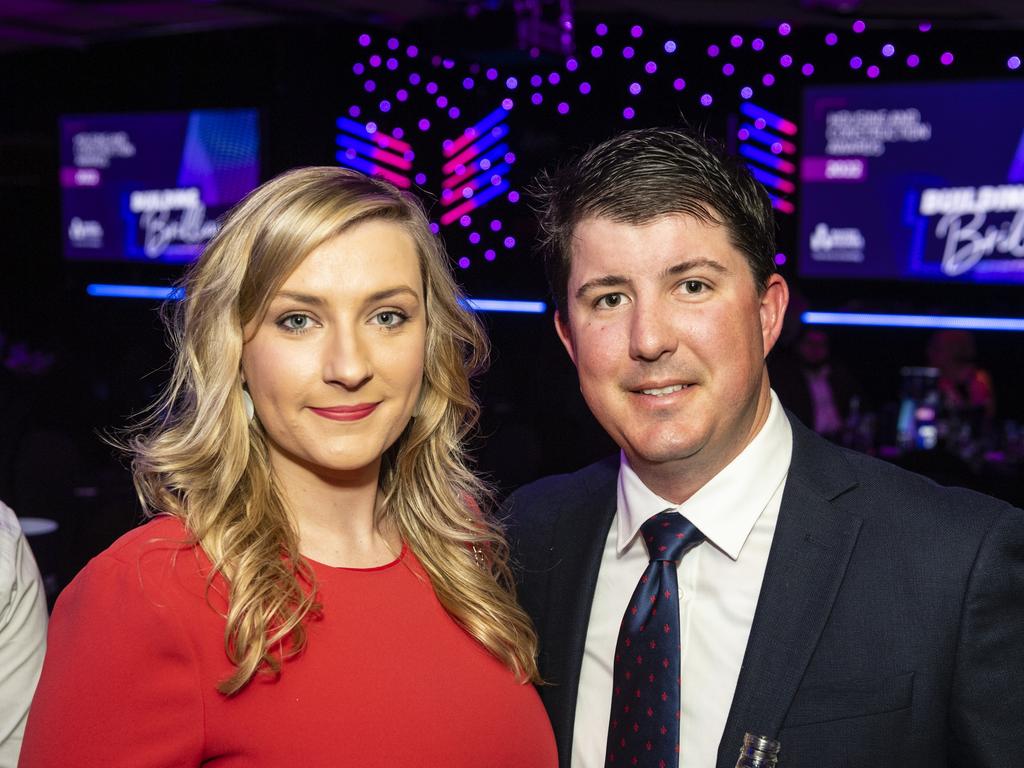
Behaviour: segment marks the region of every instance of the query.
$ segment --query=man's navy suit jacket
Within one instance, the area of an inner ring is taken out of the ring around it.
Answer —
[[[833,446],[791,418],[795,445],[776,530],[735,694],[718,752],[717,768],[734,768],[745,731],[781,740],[780,768],[889,768],[961,766],[996,768],[1024,765],[1024,512],[992,498],[961,489],[948,489],[880,461]],[[553,724],[562,767],[569,767],[578,686],[588,620],[604,543],[616,511],[617,456],[569,475],[546,478],[517,490],[504,506],[522,603],[535,622],[540,638],[541,695]]]

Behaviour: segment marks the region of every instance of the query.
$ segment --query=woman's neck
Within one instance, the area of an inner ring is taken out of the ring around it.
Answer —
[[[323,564],[336,567],[368,568],[383,565],[394,560],[400,552],[401,542],[397,529],[380,516],[381,497],[379,489],[379,462],[372,466],[350,472],[327,475],[291,464],[275,469],[275,478],[283,495],[299,537],[299,549],[301,554]]]

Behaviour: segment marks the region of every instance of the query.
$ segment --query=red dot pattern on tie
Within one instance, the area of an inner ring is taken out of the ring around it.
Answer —
[[[685,552],[702,541],[703,537],[691,523],[674,511],[666,511],[653,517],[640,528],[651,559],[633,594],[621,625],[615,654],[613,694],[606,758],[606,765],[633,765],[639,768],[678,768],[680,661],[679,613],[676,565]],[[656,652],[659,647],[676,649],[667,655]],[[652,653],[628,652],[635,647]],[[662,616],[652,623],[660,607]]]

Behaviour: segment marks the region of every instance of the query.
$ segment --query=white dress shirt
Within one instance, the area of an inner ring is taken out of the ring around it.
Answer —
[[[680,766],[687,768],[713,768],[735,690],[775,529],[792,452],[792,430],[774,391],[766,423],[747,447],[731,462],[681,506],[662,499],[646,487],[621,455],[617,512],[604,549],[588,626],[575,715],[572,768],[599,768],[605,766],[605,752],[611,704],[614,649],[622,616],[650,557],[637,531],[648,518],[668,508],[676,508],[704,534],[707,540],[688,552],[677,567],[680,598],[681,666]]]

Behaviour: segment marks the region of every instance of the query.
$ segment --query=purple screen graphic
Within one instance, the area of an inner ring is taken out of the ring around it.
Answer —
[[[945,84],[879,85],[809,88],[804,92],[799,239],[799,274],[815,278],[901,279],[977,283],[1024,283],[1024,107],[1024,82],[962,82]]]
[[[257,111],[240,110],[201,110],[173,113],[84,115],[64,116],[60,122],[60,173],[64,251],[66,259],[178,263],[193,260],[218,229],[217,219],[259,183],[259,148]]]

